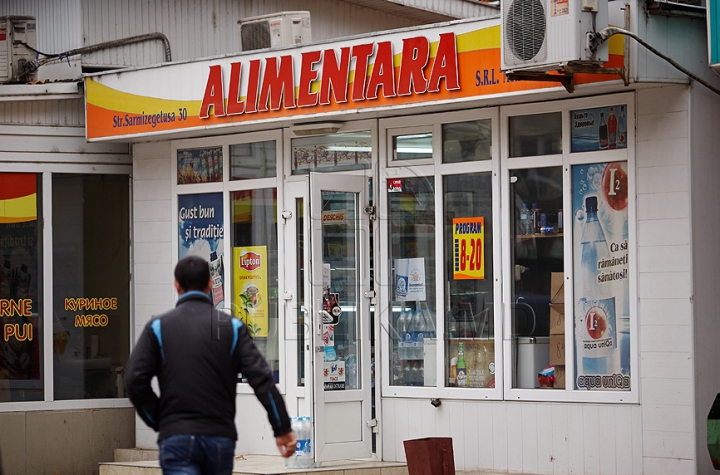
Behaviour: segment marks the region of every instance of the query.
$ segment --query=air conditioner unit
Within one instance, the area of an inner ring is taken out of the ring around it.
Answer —
[[[501,16],[501,66],[503,70],[550,70],[557,69],[568,63],[601,64],[608,60],[608,49],[607,42],[601,45],[593,55],[589,48],[589,33],[600,30],[608,26],[608,0],[503,0]]]
[[[246,51],[298,44],[311,41],[311,30],[310,13],[306,11],[294,11],[290,12],[284,12],[248,18],[238,21],[240,31],[241,51]]]
[[[37,71],[35,60],[36,52],[31,49],[37,48],[36,33],[36,22],[34,17],[28,16],[1,16],[0,21],[0,83],[19,82],[29,82],[36,79]]]

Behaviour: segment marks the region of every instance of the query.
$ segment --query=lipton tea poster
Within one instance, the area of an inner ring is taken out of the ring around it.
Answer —
[[[268,328],[267,253],[267,246],[246,246],[233,248],[233,272],[234,278],[233,301],[234,315],[242,320],[247,326],[251,337],[268,337]]]

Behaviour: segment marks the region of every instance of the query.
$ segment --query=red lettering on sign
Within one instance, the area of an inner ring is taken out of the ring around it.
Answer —
[[[283,102],[283,108],[288,109],[295,108],[293,67],[292,56],[288,55],[280,57],[280,65],[278,69],[278,60],[274,57],[267,58],[258,107],[259,111],[268,111],[268,101],[270,109],[274,111],[280,110],[280,103]]]
[[[455,37],[454,33],[445,33],[440,35],[439,43],[429,82],[428,89],[429,92],[439,92],[441,79],[445,77],[446,87],[447,90],[455,90],[460,89],[458,68],[457,61],[457,53]]]
[[[213,112],[216,117],[220,117],[225,116],[223,87],[222,82],[222,68],[218,65],[210,66],[210,70],[202,103],[199,114],[199,118],[208,118],[209,116],[211,105],[213,108]]]
[[[321,51],[314,51],[312,52],[302,53],[302,58],[299,82],[298,91],[297,106],[302,107],[315,106],[318,102],[318,93],[310,91],[312,82],[317,80],[319,74],[317,70],[313,69],[313,65],[321,62]]]
[[[330,89],[332,88],[334,98],[336,103],[343,103],[347,102],[348,88],[348,82],[350,59],[350,47],[343,47],[340,51],[340,60],[337,59],[334,50],[329,49],[324,51],[320,94],[319,101],[321,105],[326,105],[330,104]]]
[[[376,99],[378,96],[378,87],[383,86],[383,95],[386,97],[393,97],[396,95],[393,57],[392,46],[390,42],[380,42],[377,46],[377,50],[374,64],[367,88],[367,99]]]
[[[227,106],[227,115],[238,115],[243,113],[245,106],[244,101],[240,100],[240,90],[242,67],[242,62],[235,62],[231,64],[230,79]]]
[[[261,63],[259,59],[250,60],[250,68],[247,93],[246,98],[246,105],[245,107],[246,113],[252,113],[257,112],[257,103],[259,83]]]
[[[423,71],[428,62],[429,56],[429,43],[426,37],[417,37],[403,40],[403,50],[398,83],[397,94],[402,96],[411,94],[411,88],[416,93],[424,93],[427,89],[427,80]]]
[[[363,101],[365,98],[365,88],[368,63],[368,59],[373,52],[374,44],[366,44],[353,46],[351,55],[356,61],[354,80],[353,82],[352,97],[353,101]]]

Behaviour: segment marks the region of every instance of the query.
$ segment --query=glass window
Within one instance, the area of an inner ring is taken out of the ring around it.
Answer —
[[[406,160],[425,159],[432,158],[433,151],[432,142],[432,132],[404,135],[400,135],[393,137],[393,144],[394,160]]]
[[[296,234],[297,238],[296,247],[296,257],[298,262],[296,280],[297,278],[297,298],[298,302],[297,315],[297,378],[297,386],[304,386],[305,380],[305,342],[306,324],[309,327],[310,322],[305,321],[307,314],[305,304],[305,265],[304,261],[305,243],[304,203],[303,199],[299,198],[296,201],[296,211],[297,221]]]
[[[392,355],[390,362],[390,384],[404,386],[436,386],[435,370],[437,358],[436,341],[436,298],[435,277],[436,273],[435,250],[436,227],[435,222],[434,179],[430,177],[413,177],[411,178],[392,179],[388,181],[390,241],[390,264],[393,293],[391,297],[391,319],[390,344]]]
[[[628,250],[628,184],[627,161],[576,165],[572,167],[573,213],[573,234],[576,238],[573,250],[575,328],[576,388],[591,390],[630,390],[630,350]]]
[[[450,386],[479,388],[494,387],[495,359],[493,310],[493,272],[492,209],[492,178],[489,172],[464,175],[443,177],[445,229],[445,265],[447,286],[445,290],[445,301],[447,305],[445,312],[445,385]]]
[[[275,139],[268,141],[230,145],[231,167],[231,180],[262,178],[275,177],[277,164],[276,143]]]
[[[231,192],[232,237],[232,307],[235,316],[243,320],[256,344],[270,365],[274,374],[275,382],[279,382],[278,292],[278,248],[277,225],[277,190],[273,188]]]
[[[562,114],[558,112],[540,114],[509,117],[509,157],[515,157],[549,155],[562,153]]]
[[[540,387],[539,373],[548,366],[554,366],[557,373],[554,387],[564,387],[565,349],[563,266],[564,249],[563,244],[562,211],[563,185],[562,166],[511,171],[511,216],[513,244],[513,253],[511,261],[513,274],[511,331],[514,357],[513,388],[533,388]]]
[[[364,169],[370,168],[372,160],[372,144],[370,131],[354,132],[296,138],[292,139],[292,175],[307,174],[311,171],[322,172]]]
[[[129,279],[129,230],[130,214],[128,177],[121,175],[76,175],[54,174],[52,179],[53,225],[53,340],[54,396],[56,400],[123,397],[122,368],[129,355],[130,336]]]
[[[222,147],[218,146],[214,147],[177,150],[177,184],[203,183],[212,182],[223,182],[223,166]]]
[[[491,119],[485,119],[483,120],[446,124],[442,125],[443,143],[443,163],[455,163],[473,161],[492,160],[492,150]]]
[[[42,335],[43,319],[42,258],[41,193],[41,175],[20,173],[0,173],[0,270],[0,319],[2,323],[3,337],[0,341],[0,402],[13,401],[37,401],[43,399],[43,340]]]

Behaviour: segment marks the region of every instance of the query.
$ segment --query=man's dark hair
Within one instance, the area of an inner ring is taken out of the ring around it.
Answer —
[[[199,256],[190,255],[180,260],[177,264],[174,271],[174,276],[183,291],[187,292],[195,290],[204,291],[207,287],[210,278],[209,263]]]

